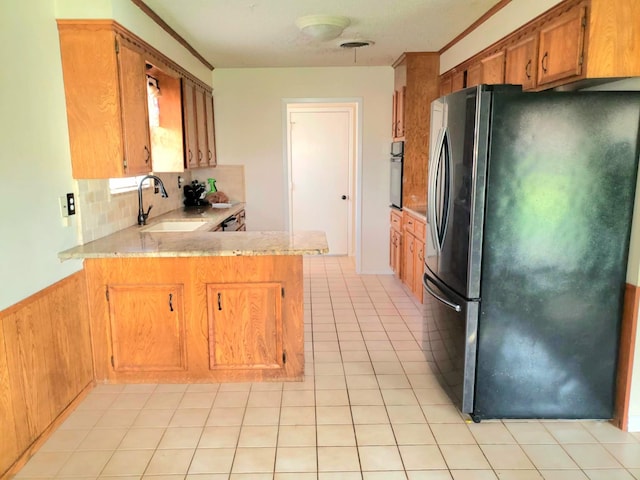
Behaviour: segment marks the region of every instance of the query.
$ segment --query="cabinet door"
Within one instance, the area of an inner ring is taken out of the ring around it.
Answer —
[[[390,265],[394,274],[395,278],[400,278],[401,270],[401,262],[402,258],[401,254],[402,250],[402,241],[401,243],[402,236],[400,232],[391,228],[390,233]]]
[[[183,305],[183,287],[180,283],[170,285],[108,285],[108,294],[113,368],[117,372],[172,371],[186,370],[185,327]]]
[[[185,168],[198,168],[198,151],[197,132],[196,109],[196,100],[195,87],[194,83],[183,77],[182,82],[183,98],[182,97],[183,108],[184,138],[185,146],[184,150],[185,158]]]
[[[151,160],[150,137],[148,118],[147,95],[145,71],[146,71],[144,56],[125,41],[119,41],[119,46],[117,51],[120,94],[123,127],[125,170],[126,175],[136,175],[151,172]]]
[[[198,166],[203,167],[208,166],[207,127],[206,118],[205,95],[205,91],[198,87],[196,87],[195,92],[196,114],[196,125],[197,147],[197,160]]]
[[[503,50],[481,60],[482,71],[481,78],[481,83],[486,84],[503,84],[505,76],[505,53]]]
[[[405,231],[403,238],[404,247],[403,245],[403,260],[402,273],[403,281],[412,292],[414,289],[414,270],[415,258],[414,254],[415,246],[415,237]]]
[[[213,97],[209,92],[205,92],[205,106],[207,142],[207,160],[208,166],[216,166],[217,162],[215,140],[215,132],[214,109]]]
[[[465,88],[465,71],[459,71],[454,73],[452,77],[452,92],[454,92],[462,89]]]
[[[560,16],[554,21],[540,30],[540,46],[538,70],[538,86],[570,77],[581,75],[582,71],[584,39],[586,20],[586,7],[578,6]]]
[[[405,112],[404,105],[406,93],[406,87],[402,87],[401,89],[397,91],[396,110],[396,126],[397,124],[396,133],[396,137],[404,137],[405,133]]]
[[[522,85],[523,90],[532,89],[536,87],[538,47],[538,36],[531,36],[511,46],[507,47],[506,51],[505,68],[505,84]]]
[[[470,87],[478,85],[482,82],[482,67],[481,63],[477,63],[467,68],[467,76],[466,87]]]
[[[399,94],[395,90],[392,99],[392,138],[396,138],[397,136],[397,95]]]
[[[207,284],[207,303],[209,327],[209,347],[210,369],[281,369],[284,365],[282,308],[281,301],[281,284],[268,282],[267,283]]]
[[[445,75],[440,78],[440,82],[439,91],[440,96],[448,95],[448,94],[452,93],[452,76],[450,75]]]
[[[422,302],[423,298],[423,294],[422,277],[424,269],[424,241],[420,240],[416,238],[414,241],[414,270],[413,291],[415,296]]]

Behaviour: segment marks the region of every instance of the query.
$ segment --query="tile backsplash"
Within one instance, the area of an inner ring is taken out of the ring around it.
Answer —
[[[75,185],[75,192],[77,203],[78,242],[83,244],[108,235],[137,224],[138,206],[137,191],[114,194],[110,193],[108,179],[91,179],[89,180],[76,180]],[[201,169],[176,173],[156,173],[162,179],[168,194],[168,198],[163,198],[158,194],[153,194],[153,188],[143,188],[143,200],[145,212],[149,205],[154,205],[149,218],[183,207],[183,196],[182,189],[178,187],[178,176],[183,178],[182,186],[187,185],[194,179],[206,183],[207,178],[215,178],[218,190],[223,191],[233,200],[245,201],[244,166],[229,165],[206,169]]]

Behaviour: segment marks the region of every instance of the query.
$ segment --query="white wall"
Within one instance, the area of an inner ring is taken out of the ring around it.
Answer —
[[[388,273],[388,189],[389,179],[388,152],[391,139],[389,127],[391,120],[391,94],[393,87],[393,69],[389,67],[335,67],[327,68],[215,69],[213,75],[216,121],[216,135],[218,162],[222,164],[245,164],[248,225],[254,230],[284,230],[286,226],[285,211],[285,173],[286,152],[284,148],[283,99],[322,98],[361,98],[363,103],[362,116],[362,172],[361,265],[362,273]]]
[[[56,253],[76,244],[75,218],[68,227],[62,227],[57,197],[73,191],[65,105],[57,29],[54,17],[54,5],[52,0],[2,0],[0,4],[0,63],[4,66],[0,75],[0,176],[2,183],[0,194],[0,310],[7,307],[80,269],[80,262],[72,261],[61,264]]]

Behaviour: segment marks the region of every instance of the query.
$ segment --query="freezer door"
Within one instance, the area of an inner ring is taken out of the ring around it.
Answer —
[[[432,105],[432,119],[438,112],[443,111],[444,125],[439,131],[431,151],[428,188],[428,219],[430,239],[434,249],[425,261],[430,269],[450,288],[467,299],[480,298],[480,267],[482,247],[482,233],[489,115],[491,93],[479,87],[461,91],[437,100]]]
[[[441,384],[462,413],[473,413],[476,365],[477,324],[479,307],[479,301],[468,301],[457,295],[440,282],[427,270],[423,278],[423,285],[428,295],[425,295],[423,342],[422,346],[428,360],[433,361]]]

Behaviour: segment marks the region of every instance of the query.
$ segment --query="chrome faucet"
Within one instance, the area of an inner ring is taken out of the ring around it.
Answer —
[[[160,187],[161,196],[166,199],[168,196],[167,192],[161,179],[154,175],[147,175],[142,178],[138,187],[138,198],[139,204],[138,221],[138,225],[145,225],[151,209],[153,205],[150,205],[146,213],[145,214],[143,206],[142,189],[143,183],[148,179],[154,179],[154,185]]]

